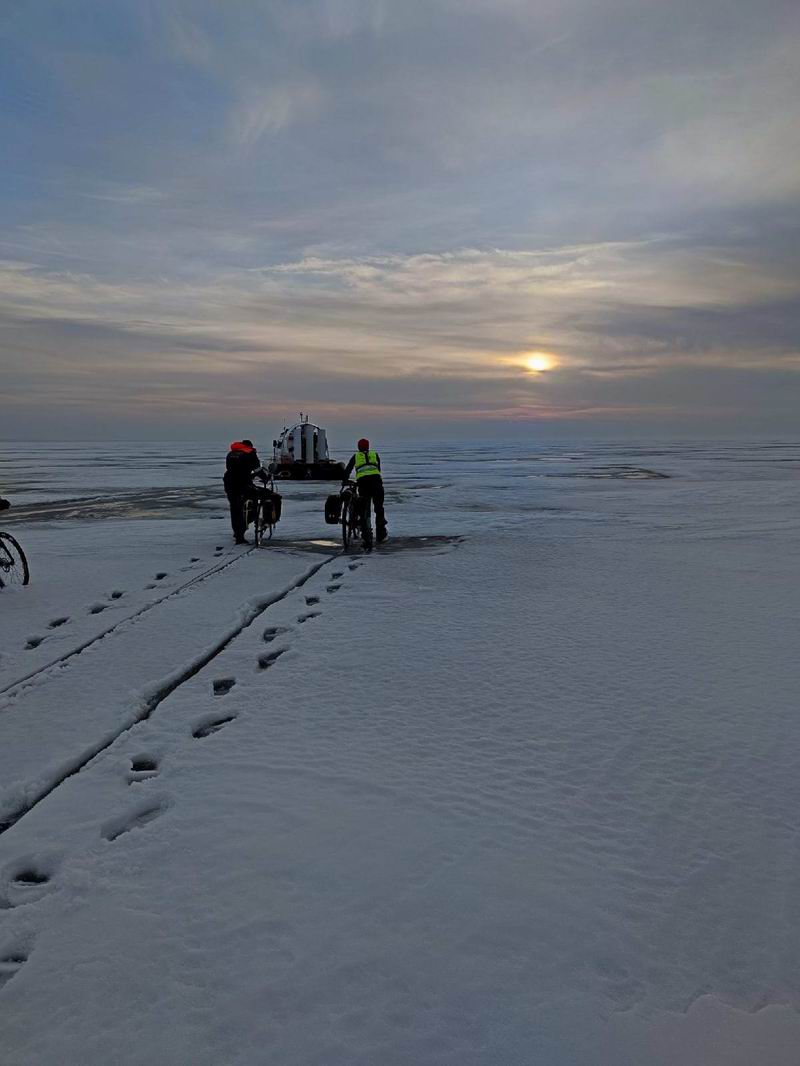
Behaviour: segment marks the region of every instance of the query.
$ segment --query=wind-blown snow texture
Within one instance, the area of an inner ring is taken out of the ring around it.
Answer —
[[[152,1066],[456,1064],[470,1066],[797,1066],[800,1043],[800,726],[797,719],[796,635],[800,560],[800,448],[780,445],[542,448],[526,450],[443,447],[385,454],[391,542],[373,556],[342,556],[321,516],[327,485],[289,485],[276,542],[259,552],[230,548],[215,456],[190,447],[170,462],[157,450],[107,449],[107,466],[86,475],[96,456],[73,447],[48,460],[60,483],[30,485],[24,449],[6,451],[0,487],[16,503],[6,522],[31,555],[33,585],[0,592],[0,1018],[0,1061],[18,1066]]]

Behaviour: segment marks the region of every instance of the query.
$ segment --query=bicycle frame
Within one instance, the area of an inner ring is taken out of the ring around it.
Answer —
[[[272,539],[274,527],[272,520],[272,510],[266,507],[266,502],[259,495],[255,497],[249,496],[245,499],[244,506],[245,529],[252,523],[254,527],[254,538],[255,546],[259,546],[266,535],[266,539]],[[262,488],[274,493],[274,479],[271,475],[264,483]],[[262,487],[254,484],[253,488],[257,491]]]
[[[342,490],[343,502],[341,519],[343,544],[346,550],[354,534],[360,532],[363,549],[369,552],[372,548],[372,531],[369,511],[370,505],[369,499],[362,499],[358,494],[356,481],[348,481]]]

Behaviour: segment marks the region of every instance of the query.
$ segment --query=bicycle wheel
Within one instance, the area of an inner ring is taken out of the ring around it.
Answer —
[[[0,586],[16,584],[26,586],[29,582],[29,569],[27,559],[21,547],[14,537],[7,533],[0,531]]]
[[[262,501],[260,509],[260,541],[272,539],[274,526],[272,520],[274,516],[272,499],[268,501]]]
[[[350,514],[351,501],[347,499],[342,506],[341,518],[342,536],[343,546],[346,551],[348,549],[352,535],[352,528],[350,524],[351,515]]]
[[[245,499],[242,505],[242,515],[244,527],[244,533],[246,533],[252,523],[255,523],[253,504],[250,499]]]

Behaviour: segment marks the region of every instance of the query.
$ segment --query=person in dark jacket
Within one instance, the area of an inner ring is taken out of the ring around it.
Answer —
[[[378,543],[385,541],[388,535],[384,506],[384,488],[382,476],[380,455],[374,449],[370,449],[369,439],[363,438],[358,441],[357,450],[348,462],[343,478],[343,485],[348,481],[352,473],[355,472],[357,491],[367,509],[371,502],[375,512],[376,538]]]
[[[244,511],[245,501],[256,492],[252,478],[260,473],[267,479],[252,441],[245,439],[232,443],[226,459],[226,470],[223,481],[230,508],[231,525],[236,544],[247,544],[245,537],[246,525]]]

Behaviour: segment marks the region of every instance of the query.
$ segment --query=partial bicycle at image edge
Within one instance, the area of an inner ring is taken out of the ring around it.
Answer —
[[[0,530],[0,590],[8,585],[28,585],[30,576],[28,562],[24,552],[17,540],[10,534]]]
[[[29,569],[27,559],[23,550],[15,538],[10,534],[0,530],[0,589],[11,584],[27,585],[29,581]],[[11,505],[7,499],[0,497],[0,511],[8,510]]]

